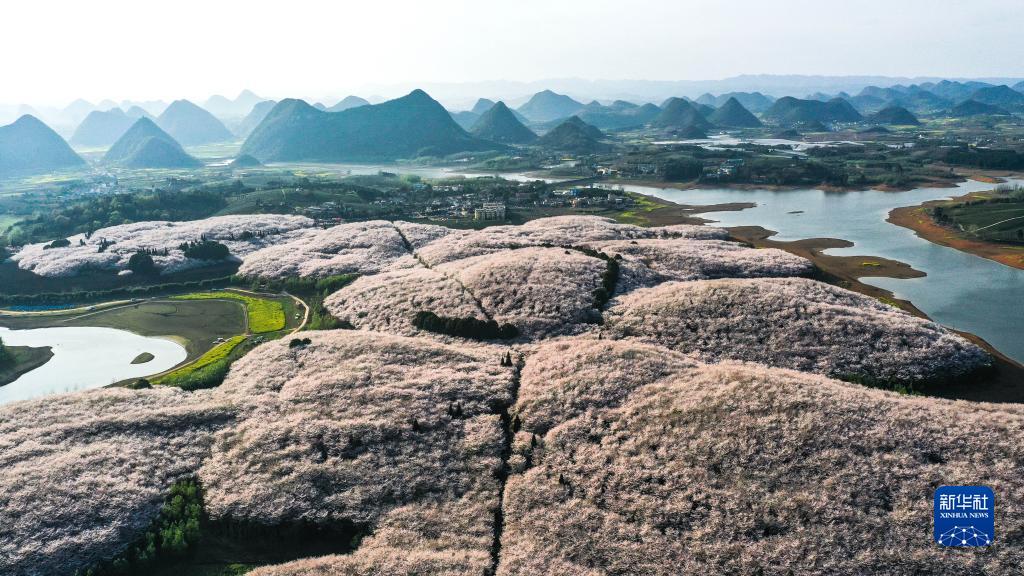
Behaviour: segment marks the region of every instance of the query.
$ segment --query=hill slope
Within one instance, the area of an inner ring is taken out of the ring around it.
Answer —
[[[232,133],[211,113],[187,100],[176,100],[157,118],[157,124],[182,145],[189,146],[232,140]]]
[[[815,100],[803,100],[791,97],[783,97],[776,101],[764,114],[764,118],[772,120],[783,125],[813,122],[829,123],[834,122],[856,122],[864,119],[848,101],[841,98],[835,98],[826,102]]]
[[[488,109],[477,121],[470,130],[471,134],[482,139],[509,144],[523,144],[531,142],[537,139],[537,135],[520,122],[503,102],[499,101]]]
[[[1008,111],[998,106],[988,104],[974,100],[966,100],[951,108],[946,114],[951,117],[966,117],[986,115],[997,116],[1007,116],[1012,115]]]
[[[730,97],[722,106],[715,110],[709,115],[708,120],[714,124],[719,126],[730,127],[759,127],[763,124],[734,97]]]
[[[263,161],[325,161],[386,160],[430,155],[441,156],[458,152],[493,149],[498,145],[474,138],[457,125],[446,109],[421,90],[414,90],[409,95],[377,105],[363,106],[335,113],[321,112],[302,100],[288,99],[279,102],[242,145],[241,154],[249,154]]]
[[[559,94],[548,89],[535,94],[530,100],[518,108],[519,112],[529,120],[533,122],[545,122],[574,115],[582,109],[584,105],[568,96]]]
[[[691,102],[681,98],[669,98],[663,105],[661,113],[653,120],[652,125],[658,128],[666,128],[683,129],[694,127],[704,130],[710,127],[710,123]]]
[[[113,108],[107,111],[92,111],[82,122],[75,131],[70,141],[73,145],[82,146],[110,146],[128,130],[135,120],[119,108]]]
[[[619,129],[639,127],[649,123],[661,113],[661,109],[650,103],[639,106],[624,101],[617,101],[608,107],[593,103],[587,106],[576,115],[586,122],[601,129]]]
[[[238,136],[247,137],[263,120],[269,112],[273,109],[277,102],[272,100],[258,102],[241,122],[237,125],[236,133]]]
[[[599,129],[586,123],[577,116],[572,116],[539,139],[537,143],[544,147],[561,151],[585,154],[599,152],[608,149],[608,145],[599,141],[605,136]]]
[[[221,95],[214,95],[205,101],[203,108],[219,118],[241,118],[248,114],[255,105],[265,100],[249,90],[243,90],[236,99],[232,100]]]
[[[759,92],[730,92],[715,96],[707,92],[696,100],[697,103],[710,106],[717,108],[722,106],[727,101],[733,97],[737,100],[748,110],[754,113],[761,113],[768,109],[775,100]]]
[[[495,101],[485,98],[479,98],[470,111],[478,115],[482,115],[495,105]]]
[[[200,162],[185,152],[178,142],[149,119],[141,118],[109,149],[103,159],[104,163],[115,164],[135,168],[184,168],[200,166]]]
[[[126,110],[126,115],[133,119],[143,118],[144,117],[155,121],[155,117],[146,110],[137,105],[132,105]]]
[[[1012,89],[1005,85],[980,88],[971,95],[970,99],[987,104],[999,107],[1009,111],[1020,111],[1024,110],[1024,94]]]
[[[457,111],[449,113],[453,120],[464,130],[469,131],[480,119],[481,116],[471,111]]]
[[[898,106],[889,106],[867,117],[868,121],[878,124],[899,125],[920,125],[920,120],[905,108]]]
[[[58,134],[40,120],[30,115],[24,115],[12,124],[0,127],[0,177],[28,174],[37,174],[59,169],[81,166],[85,163]]]

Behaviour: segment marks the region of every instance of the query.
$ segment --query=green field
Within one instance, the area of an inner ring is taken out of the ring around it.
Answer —
[[[277,331],[285,328],[287,324],[284,306],[280,300],[256,297],[229,291],[219,291],[215,292],[205,292],[188,294],[171,297],[176,300],[231,300],[241,302],[246,308],[248,320],[248,332],[257,334]]]
[[[187,364],[166,374],[153,379],[152,384],[175,386],[192,390],[218,385],[226,375],[231,362],[241,355],[240,345],[248,338],[242,334],[231,338],[213,347],[191,364]]]
[[[991,241],[1017,243],[1024,243],[1024,199],[1016,201],[986,202],[973,202],[960,204],[944,208],[945,217],[965,232],[979,239]]]

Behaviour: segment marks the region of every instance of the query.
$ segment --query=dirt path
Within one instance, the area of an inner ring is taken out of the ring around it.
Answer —
[[[290,332],[290,334],[294,334],[300,331],[308,324],[310,313],[310,308],[303,300],[287,292],[282,293],[290,297],[300,306],[305,310],[301,324]]]

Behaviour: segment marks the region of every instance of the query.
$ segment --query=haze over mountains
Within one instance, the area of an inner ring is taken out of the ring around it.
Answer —
[[[121,108],[115,107],[105,111],[92,111],[77,128],[69,142],[73,145],[87,147],[104,147],[109,146],[115,142],[131,127],[135,119],[128,115]]]
[[[57,133],[33,116],[25,115],[12,124],[0,127],[0,177],[4,177],[23,174],[33,174],[81,166],[85,163]]]
[[[537,143],[549,149],[574,153],[594,153],[608,149],[608,145],[599,141],[605,136],[599,129],[586,123],[577,116],[572,116],[539,139]]]
[[[187,100],[176,100],[157,119],[157,124],[181,144],[187,146],[205,144],[230,140],[234,137],[224,124],[208,111]]]
[[[188,168],[202,165],[199,161],[187,154],[177,141],[148,118],[141,118],[134,123],[132,127],[112,145],[103,158],[103,162],[131,168]]]
[[[212,96],[203,104],[203,108],[219,118],[241,118],[250,113],[254,106],[265,100],[251,91],[246,89],[241,92],[233,101],[221,95],[216,95]]]
[[[159,109],[158,102],[121,103],[102,110],[83,100],[72,102],[62,113],[67,117],[85,115],[69,134],[71,143],[80,148],[101,148],[114,145],[144,118],[161,131],[156,134],[144,123],[151,144],[136,135],[131,154],[112,154],[107,162],[130,167],[192,167],[200,164],[182,148],[245,139],[241,152],[262,161],[382,161],[503,149],[507,146],[536,145],[553,151],[587,154],[608,149],[600,131],[658,130],[674,138],[701,139],[716,131],[755,130],[767,124],[772,135],[794,127],[801,132],[819,132],[848,128],[862,131],[872,126],[913,126],[928,118],[1011,119],[1024,113],[1024,82],[994,85],[978,81],[961,82],[946,80],[908,85],[864,86],[855,94],[813,92],[802,98],[786,96],[777,99],[756,91],[736,91],[720,94],[702,93],[696,101],[684,96],[672,96],[659,105],[649,102],[581,100],[548,89],[537,92],[515,109],[502,100],[476,98],[471,110],[450,111],[421,89],[378,105],[352,94],[329,106],[290,98],[277,103],[244,90],[234,101],[215,95],[204,102],[224,115],[235,114],[252,103],[245,115],[222,118],[188,100],[175,100],[153,118],[150,110]],[[81,164],[66,154],[67,143],[53,141],[58,132],[34,116],[17,130],[33,125],[43,156],[37,161],[16,160],[14,155],[0,159],[0,164],[34,173]]]
[[[524,104],[518,108],[519,112],[529,120],[537,122],[544,122],[567,117],[580,111],[584,105],[568,96],[556,93],[550,90],[544,90],[535,94]]]
[[[406,96],[376,105],[362,106],[339,112],[320,111],[301,100],[289,99],[279,102],[243,144],[242,153],[251,155],[262,161],[347,161],[368,160],[373,161],[429,155],[442,156],[456,152],[492,149],[497,145],[471,136],[456,123],[445,108],[421,90],[415,90]]]
[[[500,101],[491,106],[479,119],[473,126],[469,133],[479,138],[501,143],[514,144],[524,144],[537,140],[537,135],[521,123],[507,106]]]
[[[352,95],[348,95],[334,105],[327,108],[326,110],[332,112],[338,112],[357,107],[362,106],[370,105],[370,102],[360,97]]]
[[[739,102],[736,97],[731,97],[715,110],[708,116],[708,120],[715,125],[725,127],[754,128],[762,126],[761,121]]]

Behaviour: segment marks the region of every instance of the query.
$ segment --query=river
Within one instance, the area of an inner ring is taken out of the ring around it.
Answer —
[[[911,230],[886,222],[887,215],[894,208],[991,189],[995,185],[967,180],[954,188],[921,188],[904,192],[855,191],[851,192],[826,192],[815,189],[783,190],[697,189],[687,190],[626,185],[622,188],[683,204],[700,205],[739,202],[755,203],[756,207],[743,210],[700,214],[724,227],[755,225],[779,232],[772,239],[786,241],[813,238],[837,238],[853,242],[853,247],[826,250],[827,254],[878,256],[904,262],[928,275],[918,279],[862,278],[865,283],[892,291],[896,297],[908,300],[939,323],[980,336],[1009,357],[1024,363],[1024,271],[923,240]]]
[[[48,395],[100,387],[122,380],[152,375],[168,369],[185,360],[187,355],[185,348],[177,343],[167,339],[140,336],[128,331],[98,327],[58,327],[18,330],[0,327],[0,336],[6,346],[51,346],[54,355],[46,364],[23,375],[13,382],[0,387],[0,404]],[[145,351],[155,356],[148,362],[137,364],[130,363]]]

